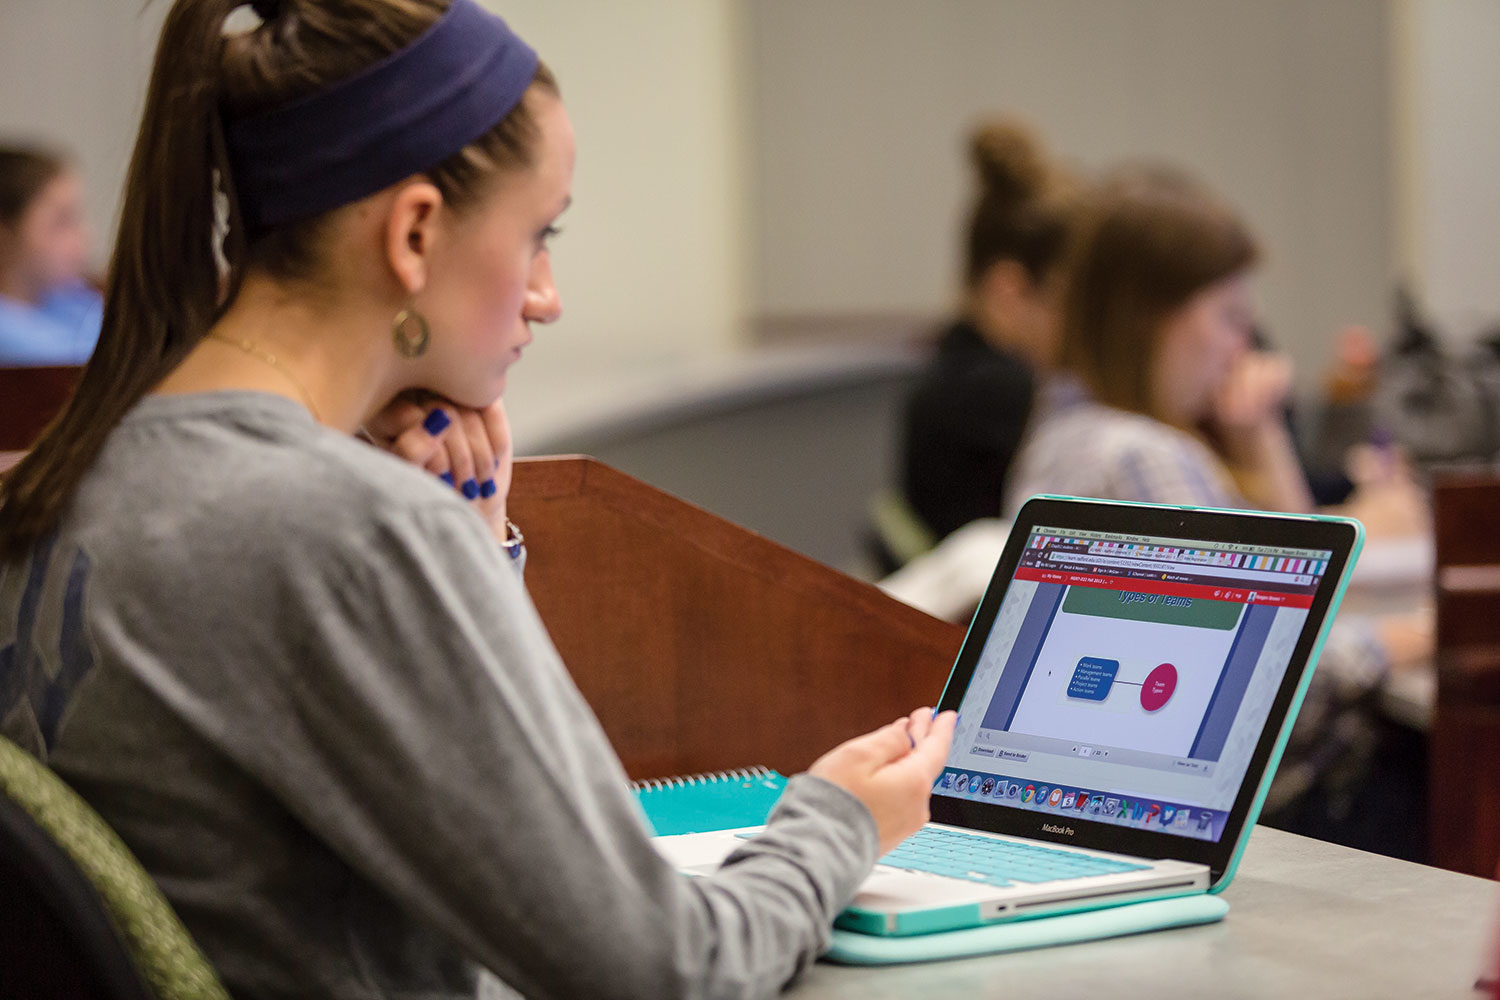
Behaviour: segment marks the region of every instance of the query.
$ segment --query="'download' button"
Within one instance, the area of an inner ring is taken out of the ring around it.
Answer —
[[[1068,697],[1100,701],[1106,700],[1119,669],[1118,660],[1090,657],[1083,657],[1079,661],[1070,680],[1067,691]]]

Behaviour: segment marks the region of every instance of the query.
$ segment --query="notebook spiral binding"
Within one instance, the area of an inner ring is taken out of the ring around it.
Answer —
[[[647,779],[632,782],[630,786],[633,791],[640,792],[732,781],[748,781],[772,776],[775,772],[763,766],[731,769],[664,778]]]

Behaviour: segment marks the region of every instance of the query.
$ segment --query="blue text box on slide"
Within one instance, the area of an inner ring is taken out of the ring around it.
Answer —
[[[1067,691],[1068,697],[1099,701],[1105,700],[1109,693],[1119,669],[1119,661],[1096,657],[1083,657],[1079,661],[1070,680]]]

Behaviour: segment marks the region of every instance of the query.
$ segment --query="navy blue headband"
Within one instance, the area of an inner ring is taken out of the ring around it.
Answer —
[[[411,175],[434,166],[485,134],[519,103],[536,74],[538,55],[499,18],[469,0],[455,0],[440,18],[407,47],[333,86],[266,112],[226,122],[225,132],[234,184],[246,230],[253,235],[357,201]]]

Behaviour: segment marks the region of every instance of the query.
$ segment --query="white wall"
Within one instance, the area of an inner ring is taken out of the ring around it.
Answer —
[[[1012,110],[1028,116],[1065,156],[1090,169],[1141,156],[1170,159],[1197,172],[1239,205],[1268,250],[1259,286],[1269,331],[1300,360],[1305,382],[1324,359],[1332,331],[1350,321],[1386,326],[1393,255],[1386,5],[1362,0],[1135,0],[1130,1],[910,0],[758,0],[750,4],[753,115],[760,139],[753,159],[757,234],[753,306],[764,317],[881,312],[939,314],[955,299],[960,223],[971,193],[963,143],[971,123],[988,110]]]
[[[1409,273],[1436,326],[1450,339],[1459,341],[1500,324],[1500,3],[1495,0],[1399,0],[1396,8],[1397,46],[1394,75],[1400,95],[1396,161],[1400,168],[1400,252],[1404,272]]]

